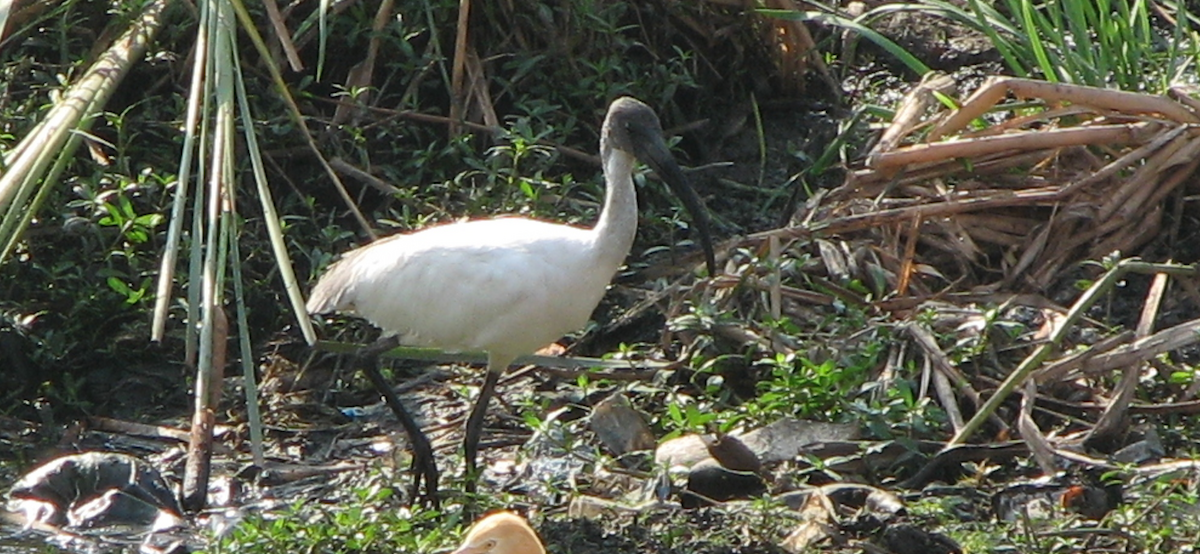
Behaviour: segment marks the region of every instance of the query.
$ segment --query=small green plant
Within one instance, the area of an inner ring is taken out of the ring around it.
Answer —
[[[847,400],[858,390],[869,375],[868,370],[874,366],[879,345],[869,346],[857,354],[848,365],[833,358],[818,362],[793,354],[780,354],[760,360],[759,364],[765,366],[767,378],[760,382],[760,395],[746,405],[747,412],[758,421],[768,422],[781,416],[834,418],[848,406]]]
[[[106,284],[115,292],[125,297],[125,303],[128,305],[133,305],[143,300],[146,296],[151,285],[151,281],[149,277],[143,279],[137,289],[132,287],[119,277],[111,275],[106,278]]]
[[[462,523],[458,518],[448,518],[436,511],[415,509],[403,510],[396,505],[391,488],[370,485],[353,490],[347,501],[336,503],[297,501],[280,513],[253,513],[224,536],[214,538],[206,551],[213,553],[264,554],[280,552],[428,552],[439,546],[447,546],[457,532],[454,527]]]
[[[711,410],[704,410],[693,401],[687,401],[676,395],[676,399],[668,402],[662,423],[664,428],[670,430],[661,440],[666,440],[690,433],[708,433],[709,425],[717,420],[718,414]]]
[[[866,427],[875,438],[883,439],[938,437],[944,432],[947,420],[944,410],[928,396],[918,397],[915,383],[907,379],[899,379],[890,383],[871,382],[866,384],[862,390],[864,394],[849,403],[848,408],[866,423]]]
[[[899,9],[920,11],[950,19],[985,34],[1000,53],[1009,70],[1020,77],[1040,77],[1049,81],[1161,93],[1180,81],[1195,82],[1194,64],[1200,49],[1200,36],[1193,27],[1195,21],[1185,2],[1167,2],[1158,6],[1162,11],[1156,14],[1152,3],[1119,1],[1037,2],[1030,0],[1006,0],[1002,2],[971,0],[965,4],[936,0],[925,1]],[[889,7],[880,14],[897,8]],[[1156,22],[1159,14],[1166,15]]]
[[[163,222],[164,216],[158,213],[137,214],[129,198],[124,195],[118,195],[113,201],[107,202],[102,205],[108,214],[99,219],[98,224],[104,227],[114,227],[119,229],[123,238],[134,244],[141,244],[149,241],[156,227]]]

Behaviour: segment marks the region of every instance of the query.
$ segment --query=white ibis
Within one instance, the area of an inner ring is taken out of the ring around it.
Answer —
[[[472,526],[462,544],[451,554],[545,554],[545,550],[535,532],[522,517],[514,513],[501,511],[485,516]]]
[[[306,306],[310,314],[338,312],[361,316],[383,330],[383,339],[360,354],[371,358],[400,344],[428,346],[450,351],[485,351],[488,355],[487,375],[466,424],[464,445],[468,490],[473,490],[477,449],[485,411],[499,377],[518,356],[530,353],[585,325],[629,251],[635,235],[638,215],[633,173],[636,158],[651,166],[680,197],[696,222],[710,274],[716,272],[706,212],[665,144],[658,118],[652,109],[636,99],[623,96],[610,105],[601,134],[601,156],[607,189],[598,223],[591,229],[509,216],[449,224],[385,238],[350,251],[320,277]],[[429,498],[436,502],[437,471],[429,441],[371,362],[362,367],[400,420],[410,438],[414,453],[414,496],[423,477]]]

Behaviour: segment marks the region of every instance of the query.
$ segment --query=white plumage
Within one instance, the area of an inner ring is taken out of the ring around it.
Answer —
[[[511,362],[515,357],[534,351],[585,325],[621,261],[614,256],[600,257],[594,245],[597,235],[590,230],[520,218],[503,218],[437,226],[413,234],[390,237],[349,253],[323,277],[309,304],[310,311],[334,311],[358,315],[398,338],[402,344],[435,347],[452,351],[486,351],[492,357]]]
[[[499,375],[518,356],[532,352],[585,325],[632,245],[637,225],[637,206],[632,174],[637,158],[649,164],[669,183],[693,214],[706,251],[710,272],[715,269],[705,212],[668,151],[656,114],[644,103],[628,97],[615,100],[610,106],[601,135],[601,155],[607,187],[604,206],[595,227],[589,229],[515,217],[505,217],[448,224],[383,239],[351,251],[326,271],[314,288],[306,309],[311,313],[341,312],[361,316],[383,330],[385,339],[404,344],[435,347],[452,351],[486,351],[489,357],[488,374],[467,424],[465,445],[468,474],[474,474],[475,454],[485,408]],[[416,466],[433,460],[421,460],[429,443],[399,403],[388,400],[413,440]],[[429,464],[425,476],[431,495],[436,487],[436,468]],[[370,365],[365,368],[377,386],[383,380]]]

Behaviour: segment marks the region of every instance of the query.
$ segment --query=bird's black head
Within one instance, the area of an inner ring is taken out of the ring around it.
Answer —
[[[603,136],[607,147],[622,150],[643,159],[638,146],[663,141],[663,133],[657,114],[646,104],[632,97],[619,97],[610,104],[603,128]]]
[[[657,114],[646,104],[632,97],[619,97],[611,103],[604,124],[602,134],[602,156],[608,157],[610,149],[617,149],[631,154],[654,170],[671,188],[691,214],[695,227],[700,235],[699,239],[705,251],[709,275],[716,275],[716,267],[710,232],[710,220],[706,208],[672,155],[664,139],[662,129]]]

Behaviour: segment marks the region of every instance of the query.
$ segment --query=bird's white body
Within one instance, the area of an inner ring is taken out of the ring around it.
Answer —
[[[385,339],[366,351],[393,347],[395,342],[453,350],[480,350],[488,352],[488,371],[465,427],[464,450],[468,476],[476,475],[475,461],[486,408],[499,376],[516,357],[532,352],[585,325],[633,243],[637,225],[637,207],[632,175],[636,158],[652,166],[681,197],[696,217],[703,217],[702,205],[668,150],[657,115],[647,105],[628,97],[615,100],[610,106],[601,135],[601,156],[607,189],[598,223],[591,229],[513,217],[448,224],[372,242],[348,253],[319,279],[305,308],[311,313],[343,312],[361,316],[382,329]],[[365,370],[406,429],[414,448],[414,496],[422,478],[432,498],[436,498],[437,471],[430,442],[376,369],[368,364]],[[707,224],[700,224],[710,272],[715,268]],[[474,478],[467,480],[468,490],[473,490]]]
[[[313,292],[307,309],[315,313],[334,311],[359,315],[409,345],[435,347],[451,351],[486,351],[495,363],[506,365],[519,355],[530,353],[585,325],[629,249],[636,231],[636,198],[630,174],[634,162],[632,156],[617,151],[606,164],[605,172],[610,178],[606,207],[596,228],[589,229],[516,217],[505,217],[448,224],[386,238],[349,252],[324,275]]]

